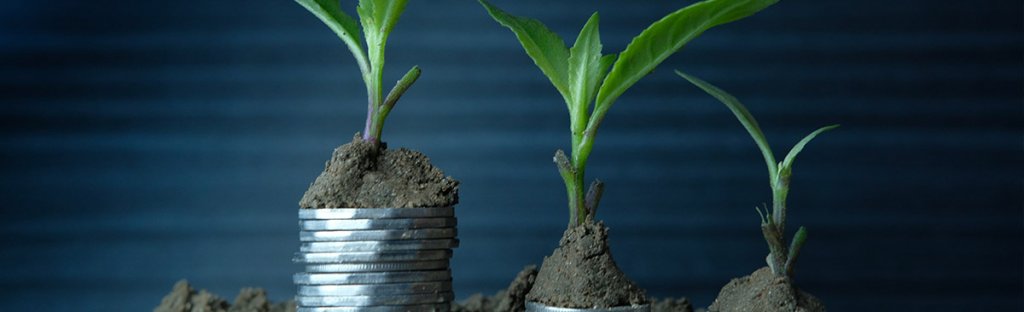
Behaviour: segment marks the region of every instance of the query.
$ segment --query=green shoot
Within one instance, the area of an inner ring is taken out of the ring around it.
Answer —
[[[420,76],[420,69],[415,66],[407,72],[385,98],[383,91],[383,77],[384,51],[388,37],[409,0],[360,0],[357,9],[359,22],[341,10],[339,0],[295,0],[327,25],[346,45],[355,58],[367,90],[368,100],[368,111],[362,139],[367,142],[379,143],[384,122],[387,116],[398,100]],[[358,28],[362,25],[362,37]],[[365,35],[365,48],[362,42]]]
[[[584,195],[584,173],[598,128],[608,110],[623,93],[687,43],[712,27],[747,17],[777,2],[779,0],[709,0],[696,3],[668,14],[645,29],[617,56],[613,54],[603,55],[598,26],[600,16],[595,12],[586,22],[572,47],[567,47],[564,40],[537,20],[508,14],[484,0],[478,0],[498,24],[508,28],[514,33],[529,56],[550,81],[566,103],[570,116],[571,158],[559,149],[554,158],[567,189],[570,214],[570,225],[577,225],[593,218],[602,192],[600,182],[593,184],[588,197]]]
[[[796,157],[811,140],[821,133],[838,127],[838,125],[832,125],[820,128],[808,135],[800,141],[791,149],[782,162],[777,162],[771,149],[755,118],[749,112],[744,105],[731,95],[720,89],[702,80],[679,71],[675,71],[679,75],[717,99],[730,109],[751,136],[759,148],[768,167],[770,183],[773,195],[772,211],[756,209],[761,218],[762,232],[769,246],[770,253],[767,258],[767,262],[774,274],[781,276],[793,276],[793,267],[807,236],[805,227],[800,227],[787,249],[784,240],[786,213],[786,199],[788,195],[793,163]]]

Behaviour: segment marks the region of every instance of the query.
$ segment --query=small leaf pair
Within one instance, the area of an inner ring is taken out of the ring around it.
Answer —
[[[599,13],[593,13],[581,30],[573,46],[569,48],[561,38],[537,20],[508,14],[485,0],[478,0],[497,22],[512,30],[529,56],[550,81],[563,98],[569,111],[572,140],[571,159],[560,151],[556,152],[555,161],[566,185],[569,197],[570,225],[578,224],[594,216],[587,215],[597,208],[587,206],[588,201],[596,205],[599,200],[589,201],[584,198],[583,185],[585,168],[598,127],[609,109],[622,94],[686,44],[710,28],[747,17],[772,5],[779,0],[709,0],[696,3],[671,13],[652,24],[635,37],[619,55],[603,55],[598,27]],[[600,192],[591,190],[592,195]]]
[[[408,0],[360,0],[357,9],[359,22],[341,10],[338,0],[295,0],[326,24],[346,45],[356,60],[367,88],[368,98],[368,113],[362,140],[370,142],[379,142],[385,119],[399,99],[418,78],[421,72],[419,68],[415,66],[400,79],[385,98],[382,85],[385,47],[388,37],[406,6]],[[359,31],[359,25],[362,25],[362,37]],[[363,47],[363,35],[367,41]]]
[[[814,131],[798,142],[789,152],[782,161],[777,163],[773,152],[757,121],[743,104],[730,94],[700,79],[676,70],[677,74],[714,97],[729,108],[751,136],[760,150],[768,168],[771,188],[773,192],[773,210],[762,213],[760,209],[757,210],[761,218],[761,225],[763,234],[769,246],[770,252],[767,258],[768,265],[775,274],[789,276],[793,275],[793,267],[800,250],[806,239],[807,231],[803,226],[799,228],[787,249],[784,238],[786,215],[786,199],[788,195],[793,163],[796,157],[810,141],[823,132],[837,128],[838,125],[825,126]]]

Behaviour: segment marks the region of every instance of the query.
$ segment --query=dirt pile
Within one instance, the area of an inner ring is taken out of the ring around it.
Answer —
[[[527,296],[527,300],[553,306],[571,308],[611,307],[644,304],[648,302],[643,291],[636,286],[617,266],[611,254],[607,239],[609,229],[601,222],[596,223],[586,222],[582,225],[571,227],[565,231],[559,246],[550,256],[546,257],[536,279],[536,283]]]
[[[282,303],[274,304],[269,301],[266,293],[263,289],[253,288],[243,288],[235,299],[234,304],[230,304],[225,300],[205,290],[196,290],[184,279],[175,284],[171,292],[164,297],[160,305],[152,311],[157,312],[295,312],[295,303],[290,300]]]
[[[733,279],[723,288],[714,303],[707,309],[711,312],[770,312],[783,311],[788,312],[792,311],[801,312],[825,312],[825,307],[817,298],[794,287],[788,278],[774,275],[768,267],[763,267],[750,275],[739,278]]]
[[[687,298],[665,298],[663,299],[651,298],[651,312],[694,312],[692,305]]]
[[[506,289],[498,291],[494,296],[484,296],[478,293],[471,296],[465,300],[455,303],[452,307],[452,312],[520,312],[525,311],[525,297],[532,287],[534,283],[537,273],[537,266],[531,265],[519,272],[516,277]]]
[[[458,181],[446,176],[441,170],[433,166],[425,155],[408,149],[387,150],[386,144],[375,144],[362,141],[357,132],[352,142],[343,145],[335,149],[331,158],[326,164],[324,170],[309,187],[300,202],[300,208],[376,208],[380,207],[399,208],[426,207],[442,207],[455,205],[458,201]]]

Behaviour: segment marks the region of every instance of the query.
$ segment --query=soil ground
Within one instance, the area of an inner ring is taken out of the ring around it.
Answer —
[[[295,312],[295,305],[293,301],[288,301],[276,304],[272,304],[268,299],[265,291],[257,288],[243,288],[232,305],[225,300],[205,290],[194,290],[185,279],[175,284],[171,292],[164,297],[160,305],[152,311],[157,312]]]
[[[714,303],[707,309],[711,312],[770,312],[783,311],[788,312],[792,311],[801,312],[825,312],[825,307],[817,298],[794,287],[788,278],[774,275],[768,267],[763,267],[750,275],[731,280],[721,291]]]
[[[452,312],[520,312],[525,311],[525,299],[526,295],[531,289],[533,285],[537,274],[537,266],[531,265],[519,272],[516,277],[506,289],[499,291],[494,296],[484,296],[481,294],[474,294],[467,299],[456,303],[452,307]]]
[[[525,311],[526,294],[532,289],[537,273],[537,267],[531,265],[523,269],[506,289],[499,291],[494,296],[484,296],[480,294],[474,294],[465,300],[455,303],[452,308],[452,312],[521,312]],[[693,312],[692,304],[685,298],[667,298],[665,299],[651,299],[651,312]]]
[[[694,312],[692,305],[687,298],[665,298],[663,299],[651,298],[651,312]]]
[[[572,308],[612,307],[644,304],[648,302],[643,291],[634,284],[617,266],[611,254],[607,240],[608,228],[602,223],[586,222],[566,230],[560,242],[560,246],[549,256],[545,258],[542,266],[537,275],[535,285],[527,295],[526,299],[551,306]]]
[[[357,133],[352,142],[343,145],[335,149],[331,158],[326,164],[324,170],[310,186],[299,203],[301,208],[380,208],[444,207],[455,205],[458,201],[458,181],[446,176],[442,171],[431,164],[429,158],[418,152],[402,148],[395,150],[388,150],[385,143],[377,144],[364,142]]]

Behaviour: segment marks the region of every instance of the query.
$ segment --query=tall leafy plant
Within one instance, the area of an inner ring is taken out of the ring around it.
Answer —
[[[358,22],[340,9],[339,0],[295,0],[326,24],[346,45],[356,60],[366,87],[368,98],[368,111],[362,139],[368,142],[380,142],[382,129],[386,118],[399,99],[418,78],[421,72],[417,65],[409,70],[396,84],[385,97],[383,91],[383,81],[384,52],[388,37],[406,6],[408,0],[360,0],[357,8]],[[360,24],[362,29],[362,35],[360,35]],[[365,38],[365,47],[362,43]]]
[[[573,46],[567,47],[564,40],[537,20],[508,14],[485,0],[478,0],[495,21],[512,30],[529,56],[550,81],[566,103],[570,115],[571,157],[558,149],[554,158],[567,190],[570,214],[570,225],[579,224],[594,217],[604,185],[595,179],[584,197],[584,174],[598,128],[610,108],[623,93],[683,46],[710,28],[747,17],[777,2],[779,0],[709,0],[696,3],[671,13],[647,27],[619,54],[603,55],[598,26],[599,14],[593,13],[581,30]]]
[[[802,139],[792,148],[781,162],[777,162],[770,146],[757,121],[742,103],[726,92],[700,79],[676,70],[676,73],[714,97],[729,108],[748,132],[758,146],[767,165],[772,193],[772,209],[762,212],[758,207],[757,211],[761,218],[761,224],[762,232],[769,246],[769,254],[766,260],[773,273],[780,276],[792,276],[794,264],[807,237],[807,230],[802,225],[797,231],[790,243],[788,249],[785,243],[786,201],[788,195],[793,163],[796,157],[812,139],[823,132],[836,128],[838,125],[825,126],[814,131]]]

